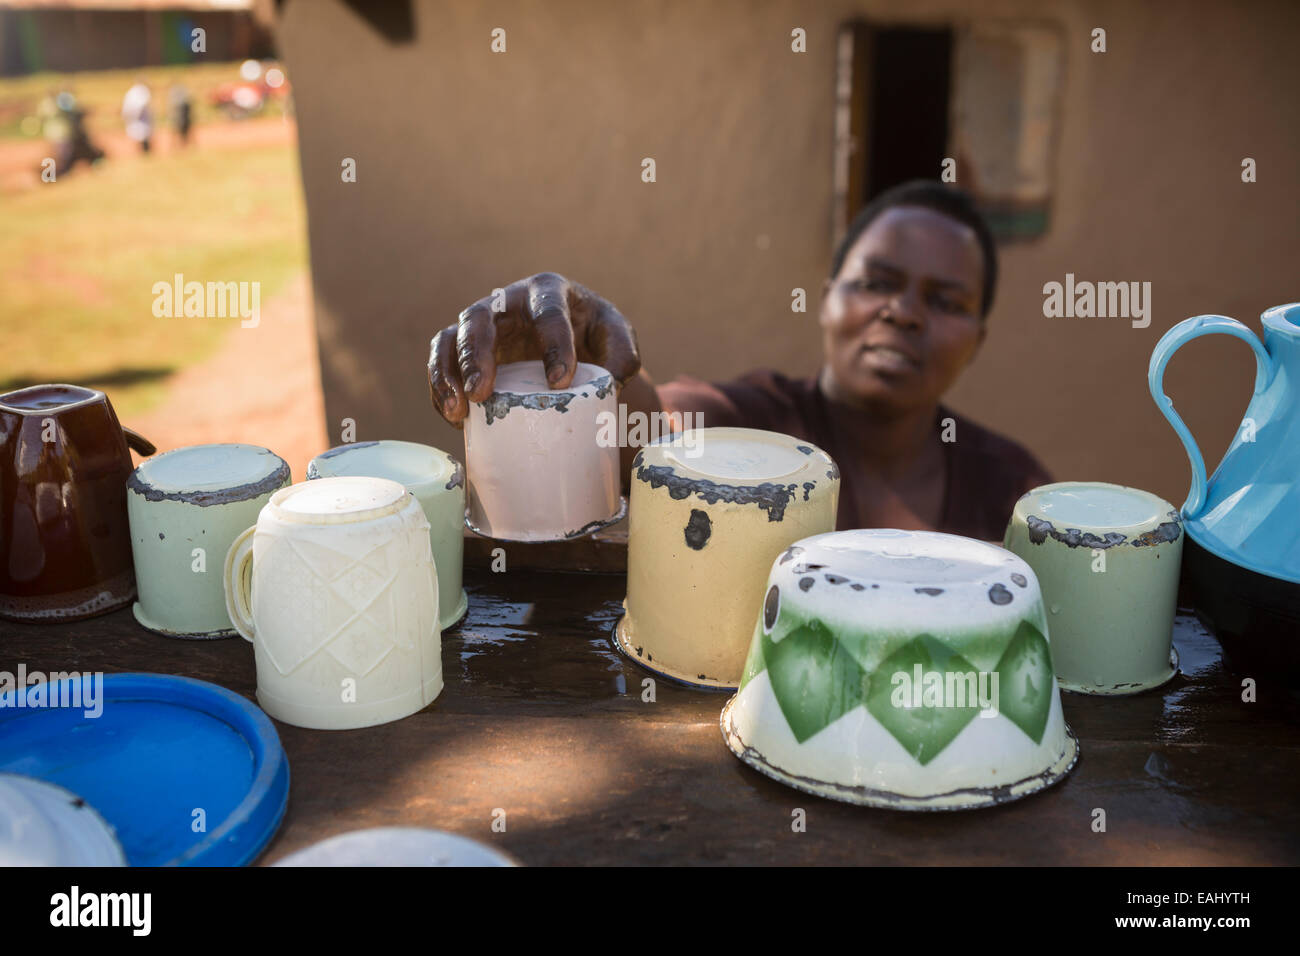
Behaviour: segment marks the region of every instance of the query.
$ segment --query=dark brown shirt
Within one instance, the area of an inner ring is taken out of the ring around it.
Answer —
[[[940,406],[935,427],[940,430],[944,419],[953,418],[954,441],[944,442],[945,480],[942,514],[937,530],[990,541],[1000,541],[1017,499],[1026,492],[1052,480],[1043,465],[1024,447]],[[819,388],[817,378],[792,379],[772,370],[758,370],[729,383],[710,384],[686,376],[657,387],[666,410],[703,413],[704,427],[749,427],[784,433],[813,442],[843,466],[855,460],[851,449],[838,447],[831,415],[858,414],[855,410],[831,404]],[[854,497],[850,481],[841,482],[836,529],[862,528],[862,510]]]

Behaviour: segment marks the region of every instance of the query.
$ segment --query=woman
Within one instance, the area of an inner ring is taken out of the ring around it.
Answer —
[[[506,286],[502,311],[493,312],[491,297],[475,302],[433,340],[429,368],[433,404],[450,423],[461,425],[470,402],[489,397],[497,363],[541,358],[553,389],[568,385],[578,360],[602,365],[625,384],[620,397],[630,411],[702,412],[705,426],[743,426],[779,431],[809,440],[826,450],[839,463],[842,479],[837,528],[882,527],[937,530],[998,541],[1016,501],[1026,491],[1052,479],[1026,449],[955,414],[941,404],[941,398],[975,357],[984,338],[997,278],[996,249],[989,230],[966,193],[928,181],[914,181],[882,193],[858,214],[836,251],[820,309],[825,364],[815,377],[794,380],[774,371],[753,372],[732,383],[710,385],[686,377],[656,388],[641,366],[634,331],[614,306],[582,286],[549,272]]]

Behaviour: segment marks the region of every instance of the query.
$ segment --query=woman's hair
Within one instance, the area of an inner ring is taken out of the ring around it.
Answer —
[[[839,275],[849,250],[865,229],[886,210],[897,207],[918,207],[933,210],[969,227],[975,232],[983,257],[983,287],[980,316],[987,316],[993,301],[998,271],[996,246],[990,229],[967,192],[935,181],[918,179],[894,186],[880,194],[860,210],[848,227],[847,231],[834,253],[830,275],[832,281]]]

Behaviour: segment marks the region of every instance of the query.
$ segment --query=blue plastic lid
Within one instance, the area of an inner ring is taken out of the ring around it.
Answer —
[[[195,679],[151,674],[84,675],[0,694],[0,771],[46,780],[81,796],[113,827],[130,863],[135,866],[193,865],[234,866],[250,863],[270,841],[285,814],[289,783],[288,761],[271,720],[252,703],[225,688]]]

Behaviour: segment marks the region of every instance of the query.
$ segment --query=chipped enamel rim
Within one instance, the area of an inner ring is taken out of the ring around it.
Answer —
[[[1178,509],[1159,496],[1141,489],[1105,482],[1081,481],[1064,481],[1038,486],[1021,496],[1014,507],[1011,524],[1023,524],[1031,544],[1042,546],[1050,540],[1070,548],[1080,547],[1105,550],[1114,547],[1142,548],[1173,544],[1185,530],[1184,521]],[[1043,499],[1076,491],[1080,492],[1097,491],[1131,503],[1142,502],[1150,507],[1151,514],[1139,521],[1085,522],[1071,522],[1050,518],[1040,506]],[[1171,532],[1161,530],[1173,527],[1172,537],[1166,536]]]
[[[273,493],[290,485],[291,479],[290,468],[283,458],[265,447],[243,443],[205,443],[197,445],[184,446],[153,456],[132,471],[126,482],[126,490],[151,503],[170,501],[201,507],[239,503]],[[268,457],[272,469],[261,477],[244,482],[220,487],[163,489],[158,487],[151,476],[165,462],[170,466],[188,459],[210,454],[220,448],[232,456]]]
[[[733,696],[724,707],[719,719],[719,725],[727,746],[742,762],[768,777],[802,792],[841,802],[884,809],[929,812],[942,812],[985,808],[1012,802],[1049,788],[1064,779],[1075,767],[1081,754],[1078,740],[1068,724],[1064,724],[1065,747],[1060,757],[1045,770],[1016,782],[992,788],[970,788],[925,796],[904,795],[865,787],[855,787],[799,776],[772,765],[755,749],[747,745],[731,725],[730,715],[737,698]]]
[[[104,614],[129,606],[138,595],[133,564],[117,574],[85,586],[57,592],[29,596],[0,593],[0,619],[22,623],[75,622]],[[28,602],[38,602],[47,605],[33,610]]]
[[[138,623],[147,630],[167,637],[191,640],[217,640],[237,636],[237,630],[233,627],[203,631],[177,631],[162,626],[148,619],[142,608],[141,604],[137,599],[132,606],[133,614]]]
[[[1125,682],[1112,685],[1096,685],[1071,682],[1057,675],[1057,685],[1063,691],[1082,695],[1101,696],[1125,696],[1137,694],[1163,686],[1179,673],[1180,661],[1177,648],[1171,646],[1168,669],[1163,671],[1156,677],[1140,682]]]
[[[437,447],[420,443],[390,439],[348,443],[333,447],[314,456],[307,466],[306,480],[314,480],[326,477],[383,477],[397,481],[417,496],[423,494],[435,495],[464,485],[465,469],[459,459]],[[359,465],[357,452],[365,451],[376,460],[367,465]],[[396,467],[408,463],[409,470]]]
[[[683,676],[677,672],[653,665],[637,654],[625,638],[624,623],[628,616],[625,612],[618,620],[611,632],[611,642],[617,651],[645,671],[674,683],[694,689],[733,692],[737,690],[738,685],[734,682],[726,682],[705,678]]]
[[[477,527],[473,522],[468,507],[465,514],[464,525],[471,531],[483,538],[511,543],[536,543],[563,542],[590,535],[618,523],[626,516],[628,504],[626,496],[620,495],[618,510],[611,517],[592,522],[578,529],[565,532],[541,532],[538,536],[520,537],[507,537],[486,532]]]
[[[656,493],[663,489],[672,500],[698,500],[714,508],[742,508],[752,505],[767,513],[770,520],[781,521],[787,506],[800,501],[806,502],[814,492],[821,495],[838,487],[840,472],[832,457],[822,449],[804,440],[778,432],[726,426],[699,428],[664,436],[638,450],[631,465],[631,480],[642,482]],[[690,455],[678,456],[676,450],[699,440],[768,449],[790,456],[795,466],[776,473],[756,475],[703,470],[691,464]]]
[[[0,827],[0,858],[5,858],[4,866],[126,867],[128,862],[115,828],[105,820],[98,810],[75,793],[51,781],[12,772],[0,773],[0,817],[4,825]],[[42,835],[56,844],[56,853],[67,853],[71,858],[51,859],[45,853],[33,859],[33,851],[39,851]],[[23,838],[27,838],[25,854]]]
[[[571,402],[592,398],[603,399],[620,387],[608,370],[593,363],[578,362],[574,377],[580,373],[589,377],[585,382],[554,390],[548,386],[516,390],[508,385],[496,388],[486,400],[473,403],[483,410],[485,428],[497,421],[504,420],[514,408],[523,408],[538,413],[550,411],[566,413]],[[526,360],[499,366],[498,375],[505,369],[529,366],[542,371],[542,385],[546,383],[544,364],[539,360]]]

